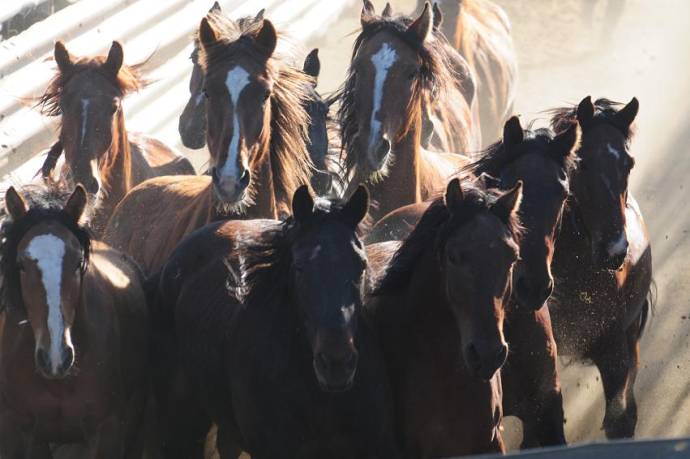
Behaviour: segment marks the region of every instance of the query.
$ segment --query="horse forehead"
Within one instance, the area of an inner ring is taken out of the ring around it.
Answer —
[[[236,65],[228,70],[225,80],[225,84],[230,95],[233,103],[237,103],[238,98],[244,89],[250,82],[250,74],[242,65]]]
[[[59,253],[60,259],[72,252],[79,249],[79,242],[75,236],[66,228],[62,225],[56,222],[49,222],[37,225],[29,230],[22,239],[18,248],[21,254],[37,262],[49,258],[55,258]]]
[[[458,229],[451,239],[455,243],[481,249],[487,248],[495,248],[506,245],[511,238],[507,226],[495,215],[487,210],[479,213]]]
[[[85,70],[71,77],[65,86],[64,94],[67,96],[82,97],[94,97],[98,96],[115,97],[119,95],[119,91],[112,81],[111,81],[99,72],[92,70]]]

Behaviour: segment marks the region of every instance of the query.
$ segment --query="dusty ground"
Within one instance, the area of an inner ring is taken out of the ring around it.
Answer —
[[[658,305],[642,343],[642,366],[636,387],[639,409],[638,438],[690,436],[690,417],[686,414],[690,408],[690,289],[688,273],[690,266],[690,213],[684,205],[690,170],[690,117],[690,84],[687,48],[690,42],[690,2],[682,0],[611,0],[613,11],[621,10],[617,25],[606,10],[607,0],[498,0],[508,12],[512,21],[520,69],[520,78],[516,110],[524,121],[545,117],[539,111],[569,103],[576,103],[586,95],[627,101],[634,95],[640,100],[641,110],[638,119],[638,133],[631,146],[637,163],[632,175],[632,189],[639,201],[650,229],[655,263],[654,276],[658,286]],[[597,370],[573,364],[562,371],[567,420],[566,431],[569,441],[578,442],[604,438],[600,428],[603,417],[603,398]],[[353,39],[349,34],[358,27],[360,4],[358,0],[337,25],[327,30],[327,36],[311,43],[321,48],[322,67],[321,90],[334,90],[343,80]],[[393,0],[394,8],[410,11],[416,2],[412,0]],[[514,444],[514,423],[507,422],[506,429]],[[375,0],[377,11],[384,6],[383,0]],[[592,20],[587,19],[589,8]]]

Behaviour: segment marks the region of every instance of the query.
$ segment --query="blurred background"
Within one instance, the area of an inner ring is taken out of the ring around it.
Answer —
[[[690,65],[690,1],[678,0],[494,0],[505,9],[511,21],[519,68],[517,111],[524,123],[536,119],[546,124],[545,109],[579,102],[586,94],[626,102],[636,95],[641,105],[631,151],[637,162],[632,174],[632,189],[640,204],[651,234],[658,296],[657,306],[642,343],[642,365],[635,388],[639,407],[638,438],[690,436],[690,314],[690,210],[686,193],[690,168]],[[49,59],[56,39],[64,39],[74,55],[104,53],[114,38],[124,42],[126,62],[134,63],[153,54],[149,64],[155,84],[125,100],[127,128],[148,133],[182,150],[177,130],[177,120],[187,100],[192,32],[213,2],[182,0],[84,0],[78,1],[0,0],[0,18],[3,40],[0,44],[0,174],[6,183],[30,179],[42,160],[34,157],[54,141],[55,123],[32,110],[29,97],[41,94],[54,69]],[[359,20],[361,5],[359,0],[226,0],[221,2],[224,12],[235,19],[267,7],[266,16],[291,37],[290,44],[301,59],[312,47],[319,47],[322,66],[318,90],[325,95],[339,87],[344,78]],[[604,438],[600,423],[605,409],[597,370],[574,363],[561,367],[566,411],[566,433],[570,443]],[[394,12],[413,12],[417,0],[392,0]],[[506,420],[506,433],[512,445],[518,444],[519,424]],[[206,152],[185,150],[199,168]],[[373,0],[378,12],[385,6],[384,0]]]

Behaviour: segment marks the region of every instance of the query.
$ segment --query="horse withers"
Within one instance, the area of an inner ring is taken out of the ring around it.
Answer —
[[[143,446],[142,427],[149,386],[148,365],[148,311],[142,286],[142,277],[136,266],[120,253],[93,239],[81,223],[87,202],[86,191],[79,185],[66,202],[61,193],[45,189],[32,189],[21,194],[13,188],[8,189],[5,199],[8,216],[2,226],[1,268],[2,284],[1,296],[2,314],[0,333],[0,456],[9,458],[51,457],[49,444],[85,442],[90,458],[140,458]]]
[[[634,392],[634,384],[640,364],[639,345],[652,304],[652,260],[650,240],[639,206],[629,190],[628,180],[635,162],[630,152],[634,121],[639,109],[639,102],[634,97],[626,106],[603,98],[594,102],[587,96],[578,106],[555,110],[552,122],[556,130],[568,129],[573,123],[579,123],[583,133],[581,148],[577,152],[579,167],[572,173],[572,185],[562,226],[557,236],[553,268],[556,280],[555,299],[550,305],[559,352],[596,364],[601,376],[606,404],[603,428],[608,438],[633,437],[637,422],[637,408]]]
[[[378,266],[381,279],[369,297],[366,307],[379,332],[394,394],[398,434],[405,457],[416,458],[441,457],[504,451],[500,428],[502,416],[501,379],[499,370],[510,353],[503,332],[505,306],[510,294],[510,281],[512,269],[519,256],[520,226],[517,214],[522,193],[522,184],[505,193],[494,193],[454,179],[449,182],[445,196],[432,202],[408,238],[400,244],[384,243],[367,246],[367,251],[372,264]]]
[[[235,457],[240,448],[256,459],[289,457],[398,458],[392,427],[392,416],[385,368],[376,340],[367,321],[360,315],[368,276],[365,250],[357,235],[357,226],[368,210],[368,193],[361,187],[347,202],[313,200],[306,186],[297,190],[293,199],[293,216],[282,222],[270,220],[230,221],[214,223],[195,232],[180,244],[162,270],[154,309],[174,325],[180,362],[201,409],[196,415],[196,440],[188,426],[190,416],[174,406],[171,411],[181,422],[179,433],[174,431],[170,440],[180,442],[170,447],[171,455],[201,443],[211,421],[218,424],[218,449],[222,458]],[[171,382],[163,379],[155,385],[160,388]]]
[[[53,172],[58,157],[64,149],[64,165],[58,180],[66,183],[83,184],[89,193],[98,197],[95,212],[90,223],[93,230],[100,235],[116,205],[136,185],[149,178],[162,175],[195,174],[194,169],[188,160],[173,151],[158,140],[126,131],[122,101],[126,95],[145,86],[146,82],[140,75],[141,65],[124,65],[124,52],[119,42],[113,42],[107,56],[77,58],[70,55],[63,42],[56,42],[54,56],[59,70],[40,99],[43,114],[60,117],[59,147],[53,154],[49,155],[43,168],[43,177],[55,179]]]

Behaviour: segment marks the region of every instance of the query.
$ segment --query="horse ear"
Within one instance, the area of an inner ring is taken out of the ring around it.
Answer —
[[[565,131],[557,135],[551,142],[552,151],[557,155],[562,157],[566,157],[572,154],[576,150],[579,145],[580,135],[579,125],[573,124]]]
[[[213,45],[217,42],[217,38],[216,34],[207,17],[203,17],[201,21],[199,28],[199,39],[201,43],[204,48],[208,48]]]
[[[271,21],[264,19],[261,29],[258,32],[255,38],[255,42],[262,48],[267,58],[272,56],[276,48],[277,44],[277,33],[275,28]]]
[[[256,22],[261,21],[264,19],[265,12],[265,8],[261,8],[263,9],[259,10],[255,17],[255,20]]]
[[[382,12],[382,17],[387,18],[388,18],[392,17],[393,13],[391,4],[389,3],[391,2],[387,2]]]
[[[12,220],[16,221],[24,217],[27,211],[27,207],[24,200],[15,189],[12,185],[5,193],[5,206],[8,213],[11,216]]]
[[[578,122],[583,129],[590,124],[594,116],[594,106],[591,99],[591,96],[587,96],[580,102],[577,108],[577,118]]]
[[[211,8],[209,9],[208,13],[220,13],[222,9],[221,10],[221,6],[218,1],[215,1]]]
[[[491,211],[504,222],[509,224],[519,209],[522,198],[523,183],[520,179],[512,189],[499,196],[491,208]]]
[[[106,60],[104,66],[111,74],[116,75],[118,74],[123,64],[124,54],[122,46],[118,41],[113,41]]]
[[[309,219],[313,215],[314,201],[307,185],[302,185],[294,192],[292,203],[292,212],[294,217],[297,222],[303,222]]]
[[[459,178],[454,178],[448,183],[445,195],[445,204],[447,209],[451,212],[463,201],[463,193]]]
[[[369,209],[369,193],[367,189],[364,185],[359,185],[355,192],[344,206],[342,210],[342,214],[354,229],[364,219]]]
[[[439,31],[443,21],[443,14],[441,10],[437,1],[434,1],[433,8],[433,27],[434,31]]]
[[[70,197],[67,201],[64,207],[64,211],[76,222],[79,222],[83,214],[87,204],[87,195],[86,191],[82,185],[78,184]]]
[[[306,56],[303,68],[303,72],[315,78],[315,79],[319,77],[320,71],[320,60],[318,55],[319,49],[315,48]]]
[[[373,3],[369,0],[363,0],[363,7],[361,13],[360,21],[362,26],[364,26],[371,20],[372,20],[375,15],[375,9]]]
[[[625,130],[627,130],[634,121],[638,113],[639,109],[639,102],[637,98],[633,96],[633,99],[624,107],[616,113],[614,117],[616,124]]]
[[[418,41],[424,42],[428,37],[432,29],[433,21],[433,14],[429,2],[427,1],[421,14],[408,28],[407,32],[412,34],[420,40]]]
[[[54,58],[57,64],[60,71],[65,72],[71,68],[73,64],[70,55],[62,41],[57,41],[55,44],[54,54]]]
[[[503,135],[503,142],[506,147],[510,147],[518,145],[523,142],[524,138],[524,132],[517,116],[513,116],[507,120],[504,126]]]

